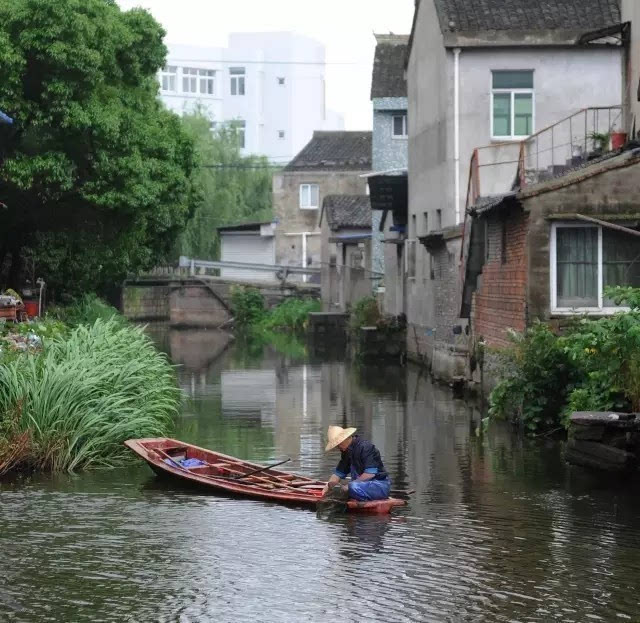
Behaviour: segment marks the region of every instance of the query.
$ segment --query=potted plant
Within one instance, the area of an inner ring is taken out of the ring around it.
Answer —
[[[594,145],[594,152],[601,153],[608,149],[610,140],[610,133],[600,133],[594,131],[589,134],[588,138],[592,140]]]
[[[611,147],[613,151],[623,148],[627,141],[628,136],[626,132],[619,131],[615,127],[611,133]]]

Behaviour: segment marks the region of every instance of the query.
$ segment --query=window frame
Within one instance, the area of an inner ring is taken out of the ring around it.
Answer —
[[[535,84],[535,71],[530,69],[495,69],[490,71],[490,126],[491,140],[503,142],[524,140],[536,133],[536,107]],[[531,133],[526,135],[515,134],[515,95],[522,94],[531,95],[532,114],[531,127]],[[494,105],[494,98],[496,94],[510,94],[510,123],[511,131],[510,135],[496,135],[495,130]],[[533,80],[533,88],[493,88],[494,73],[505,71],[531,73]]]
[[[180,72],[181,82],[181,93],[191,96],[198,96],[200,95],[212,97],[216,97],[216,70],[194,67],[182,67]],[[194,84],[195,90],[185,89],[185,81],[188,81],[190,86]],[[207,87],[209,81],[211,84],[211,93]]]
[[[397,140],[404,140],[408,139],[408,116],[406,112],[399,114],[392,114],[391,131],[392,139]],[[403,128],[404,134],[399,135],[395,133],[395,122],[396,118],[403,118]]]
[[[550,311],[552,315],[566,316],[583,315],[610,315],[620,312],[629,311],[629,307],[625,306],[608,307],[604,306],[603,236],[603,227],[599,225],[572,221],[552,222],[550,236]],[[598,307],[580,307],[574,308],[558,307],[557,302],[557,230],[561,228],[590,228],[598,230],[598,248],[597,252],[598,272],[597,294],[598,298]]]
[[[229,67],[230,85],[230,95],[234,97],[242,97],[246,95],[246,67]]]
[[[160,72],[160,85],[162,93],[178,93],[178,67],[175,65],[165,65]],[[165,79],[169,80],[169,85],[173,79],[173,89],[164,89],[164,83]]]
[[[319,210],[320,198],[319,184],[310,182],[300,183],[299,188],[299,209],[304,210]],[[309,202],[307,206],[303,205],[303,190],[305,187],[309,189]],[[311,190],[313,187],[317,188],[317,205],[312,205],[312,192]]]

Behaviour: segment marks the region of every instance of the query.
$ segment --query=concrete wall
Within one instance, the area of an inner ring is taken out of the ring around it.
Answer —
[[[616,215],[635,215],[636,220],[640,215],[640,205],[637,186],[640,173],[640,161],[630,166],[609,170],[605,166],[602,173],[570,185],[565,185],[572,177],[564,178],[565,186],[550,184],[545,185],[552,191],[523,198],[524,209],[530,213],[527,243],[529,257],[528,266],[528,288],[527,297],[529,322],[538,319],[546,321],[552,319],[550,312],[550,239],[551,217],[557,219],[565,215],[568,220],[572,220],[572,216],[577,213],[599,217],[605,220]],[[612,160],[609,166],[616,165]]]
[[[307,238],[307,257],[311,259],[311,266],[318,266],[321,262],[321,244],[319,223],[321,208],[314,210],[300,209],[300,185],[304,183],[319,184],[319,205],[321,206],[325,196],[332,194],[362,195],[366,193],[366,180],[360,176],[368,171],[346,172],[292,172],[279,173],[273,177],[273,204],[275,217],[278,223],[276,230],[276,264],[302,266],[302,237],[286,235],[291,233],[314,232],[315,236]]]
[[[627,131],[630,131],[633,125],[633,121],[635,118],[637,131],[640,131],[640,103],[639,99],[640,79],[640,3],[636,0],[622,0],[621,4],[622,16],[622,22],[631,21],[631,44],[626,57],[625,83],[623,83],[623,100],[627,107],[628,114],[625,127]]]
[[[437,209],[444,215],[451,213],[453,194],[453,168],[452,83],[453,55],[445,50],[433,1],[424,0],[420,3],[412,49],[407,70],[408,89],[409,165],[409,208],[408,239],[413,240],[438,228]],[[409,356],[416,358],[428,357],[433,351],[432,333],[437,322],[434,303],[435,285],[430,278],[428,251],[420,244],[416,242],[416,277],[406,282],[407,346]],[[447,221],[443,220],[441,226],[446,226]]]
[[[534,132],[539,131],[586,107],[621,105],[622,49],[592,46],[579,48],[480,49],[463,49],[460,56],[460,215],[464,212],[470,159],[475,148],[493,143],[491,135],[491,104],[492,70],[534,70]],[[515,177],[517,164],[511,163],[497,166],[485,167],[480,172],[481,194],[485,195],[508,191]],[[512,148],[484,151],[481,155],[481,163],[517,161],[519,145],[516,141]],[[564,156],[570,156],[570,150],[555,149],[556,164],[564,164]],[[563,141],[556,132],[556,145],[570,142],[566,126],[567,139]],[[454,221],[451,208],[445,218],[445,225]],[[584,130],[574,128],[573,135],[583,138]],[[606,132],[608,123],[603,117],[600,131]],[[541,137],[540,149],[550,148]],[[623,124],[618,118],[618,128]],[[451,104],[449,115],[454,112]]]

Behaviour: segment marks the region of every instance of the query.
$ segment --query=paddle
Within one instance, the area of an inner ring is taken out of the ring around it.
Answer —
[[[284,464],[290,462],[292,458],[287,458],[287,459],[277,463],[267,466],[261,468],[247,473],[237,477],[236,480],[239,480],[268,470]]]
[[[393,497],[399,497],[404,496],[408,497],[416,492],[415,488],[410,490],[390,490],[389,495]],[[317,484],[308,484],[292,485],[302,489],[309,488],[322,488],[326,485]]]

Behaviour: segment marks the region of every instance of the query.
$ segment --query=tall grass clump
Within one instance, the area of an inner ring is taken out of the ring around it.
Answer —
[[[42,353],[24,354],[7,360],[0,368],[0,473],[21,468],[54,471],[113,466],[128,458],[129,451],[123,447],[123,441],[129,438],[165,436],[171,429],[173,418],[177,415],[180,397],[173,369],[165,355],[161,354],[141,328],[125,325],[113,318],[105,320],[98,318],[92,325],[78,325],[66,335],[55,336],[46,341]]]
[[[259,326],[264,331],[297,333],[302,332],[306,327],[308,316],[310,312],[316,312],[321,311],[321,303],[318,299],[306,298],[304,299],[287,299],[275,307],[260,321]]]

